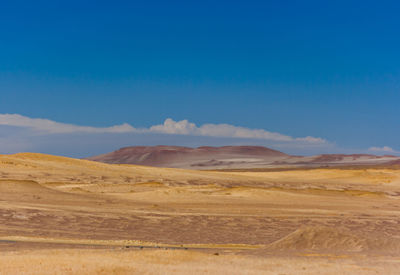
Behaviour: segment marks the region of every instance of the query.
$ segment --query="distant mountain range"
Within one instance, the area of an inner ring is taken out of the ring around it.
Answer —
[[[335,166],[368,165],[381,165],[400,164],[400,157],[388,155],[384,156],[379,156],[367,154],[354,154],[350,155],[338,154],[327,154],[312,156],[294,156],[286,154],[276,150],[260,146],[232,146],[214,147],[206,146],[195,148],[176,146],[136,146],[123,148],[113,152],[88,158],[90,160],[113,164],[131,164],[161,167],[167,167],[193,169],[232,169],[265,168],[292,167],[312,167]]]

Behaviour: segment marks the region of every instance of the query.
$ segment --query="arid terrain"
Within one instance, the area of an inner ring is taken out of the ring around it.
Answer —
[[[38,154],[0,155],[0,274],[243,274],[397,274],[400,269],[400,168],[395,165],[361,167],[254,169],[215,171],[203,171],[104,163]]]

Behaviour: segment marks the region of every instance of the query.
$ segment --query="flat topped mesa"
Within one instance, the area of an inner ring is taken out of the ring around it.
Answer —
[[[204,146],[194,148],[179,146],[163,146],[135,146],[122,148],[113,152],[88,158],[90,160],[113,164],[130,164],[163,167],[194,169],[240,169],[263,168],[300,167],[318,167],[348,165],[375,165],[397,163],[400,157],[390,156],[381,156],[362,154],[345,155],[343,154],[329,154],[310,156],[292,156],[276,150],[261,146],[224,146],[220,147]]]
[[[271,160],[275,161],[279,159],[283,159],[290,156],[286,154],[275,150],[260,146],[226,146],[218,147],[204,146],[196,148],[177,146],[135,146],[131,147],[126,147],[110,153],[88,158],[90,160],[108,163],[119,164],[133,164],[153,166],[190,168],[207,161],[219,161],[232,163],[239,162],[244,163]]]

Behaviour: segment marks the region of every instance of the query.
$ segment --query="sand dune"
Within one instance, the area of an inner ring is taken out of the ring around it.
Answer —
[[[93,248],[110,258],[115,250],[128,253],[133,249],[146,250],[150,254],[162,249],[183,249],[182,254],[195,252],[206,257],[215,257],[215,253],[239,262],[243,260],[248,271],[262,273],[259,269],[251,270],[251,261],[267,260],[262,266],[267,270],[268,258],[287,263],[305,256],[289,273],[297,273],[303,262],[310,266],[310,255],[316,255],[325,261],[331,257],[346,257],[356,262],[348,266],[358,265],[357,274],[369,274],[360,267],[367,266],[378,272],[383,272],[386,261],[397,268],[385,270],[387,274],[399,268],[400,206],[400,171],[395,167],[378,168],[323,169],[235,172],[202,171],[129,165],[114,165],[47,155],[26,153],[0,156],[0,250],[5,251],[31,251],[35,253],[41,249],[87,249],[82,255],[92,255]],[[17,256],[15,273],[23,269],[17,260],[24,257]],[[223,268],[222,260],[216,269],[209,267],[215,273]],[[340,270],[351,275],[351,268],[344,270],[332,268],[331,272]],[[4,261],[0,260],[0,271],[5,270]],[[93,262],[86,262],[97,272]],[[133,271],[135,266],[129,266],[127,273]],[[62,262],[62,253],[56,252]],[[195,261],[202,263],[201,257]]]
[[[395,252],[400,253],[400,239],[396,238],[387,238],[379,237],[372,239],[357,234],[345,229],[339,228],[319,226],[307,227],[301,228],[279,240],[268,245],[268,249],[277,250],[292,250],[301,251],[303,250],[317,252],[339,252],[343,253],[354,252],[375,252],[384,250],[387,252]]]

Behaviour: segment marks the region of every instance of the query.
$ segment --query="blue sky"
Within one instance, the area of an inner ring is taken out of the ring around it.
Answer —
[[[85,148],[82,135],[89,141],[97,134],[98,144],[82,155],[99,153],[109,149],[115,149],[122,145],[178,144],[187,145],[246,143],[274,146],[284,151],[303,154],[326,152],[368,152],[371,147],[391,147],[393,151],[387,149],[377,153],[397,153],[400,148],[399,108],[400,94],[400,21],[398,14],[400,5],[395,1],[196,1],[88,1],[10,1],[1,5],[0,17],[0,114],[18,114],[28,118],[42,118],[61,123],[102,128],[127,123],[136,129],[149,129],[171,117],[176,122],[187,120],[199,127],[205,124],[225,124],[263,130],[293,137],[293,144],[277,144],[265,138],[230,137],[226,134],[210,135],[196,130],[183,134],[178,132],[116,133],[81,133],[40,133],[31,127],[11,125],[8,121],[0,125],[0,153],[28,150],[76,156],[81,148]],[[324,139],[326,145],[310,146],[298,143],[296,139],[308,136]],[[112,145],[109,139],[120,140]],[[74,140],[71,135],[80,136]]]

